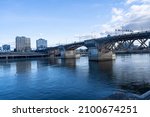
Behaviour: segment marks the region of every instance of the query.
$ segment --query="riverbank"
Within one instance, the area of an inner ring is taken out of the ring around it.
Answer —
[[[127,92],[125,91],[121,91],[115,92],[111,95],[105,98],[107,100],[150,100],[150,90],[145,93],[141,95],[136,94]]]
[[[34,52],[6,52],[4,53],[0,53],[0,59],[5,59],[3,60],[7,59],[5,60],[10,59],[14,59],[27,58],[33,58],[44,57],[48,57],[48,54],[44,53]]]
[[[119,51],[115,51],[116,54],[141,54],[150,53],[150,49],[145,49],[147,50],[129,50]]]

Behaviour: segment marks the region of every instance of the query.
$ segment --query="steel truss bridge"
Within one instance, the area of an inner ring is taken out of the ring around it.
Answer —
[[[150,38],[150,31],[144,31],[146,32],[141,32],[126,34],[113,36],[109,36],[100,38],[95,38],[83,41],[84,42],[77,42],[64,45],[60,45],[55,47],[51,47],[47,48],[47,51],[53,51],[58,49],[61,50],[74,50],[80,47],[84,46],[88,48],[93,47],[95,47],[100,50],[102,49],[113,50],[119,50],[130,49],[133,45],[135,41],[139,44],[138,49],[143,48],[147,48],[149,47],[147,42]],[[126,47],[122,46],[125,45],[126,45]]]

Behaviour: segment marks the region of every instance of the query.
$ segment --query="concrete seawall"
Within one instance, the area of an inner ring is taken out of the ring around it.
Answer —
[[[30,52],[8,52],[6,53],[0,53],[0,59],[12,59],[25,58],[30,58],[43,57],[48,57],[48,54],[44,53]]]

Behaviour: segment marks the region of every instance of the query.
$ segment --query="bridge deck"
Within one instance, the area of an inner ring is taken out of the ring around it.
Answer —
[[[95,46],[95,44],[100,44],[98,45],[109,43],[113,43],[121,41],[134,40],[150,39],[150,32],[146,31],[144,32],[133,33],[127,34],[114,36],[110,36],[99,38],[95,38],[83,41],[84,42],[77,42],[64,45],[62,45],[54,47],[48,48],[47,50],[63,49],[71,50],[71,49],[73,50],[78,48],[82,46],[91,47]]]

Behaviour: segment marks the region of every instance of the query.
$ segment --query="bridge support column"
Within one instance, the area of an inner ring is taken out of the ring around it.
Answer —
[[[101,61],[114,60],[116,58],[115,54],[111,51],[99,50],[95,47],[91,47],[93,48],[89,48],[88,52],[88,56],[90,61]]]
[[[55,54],[54,50],[52,50],[48,52],[48,56],[51,58],[55,58]]]
[[[60,51],[57,49],[53,50],[49,50],[48,52],[48,56],[51,58],[55,58],[59,56],[60,55]]]
[[[61,49],[61,58],[64,59],[71,59],[80,58],[80,54],[76,54],[76,50],[64,50],[62,51]]]

